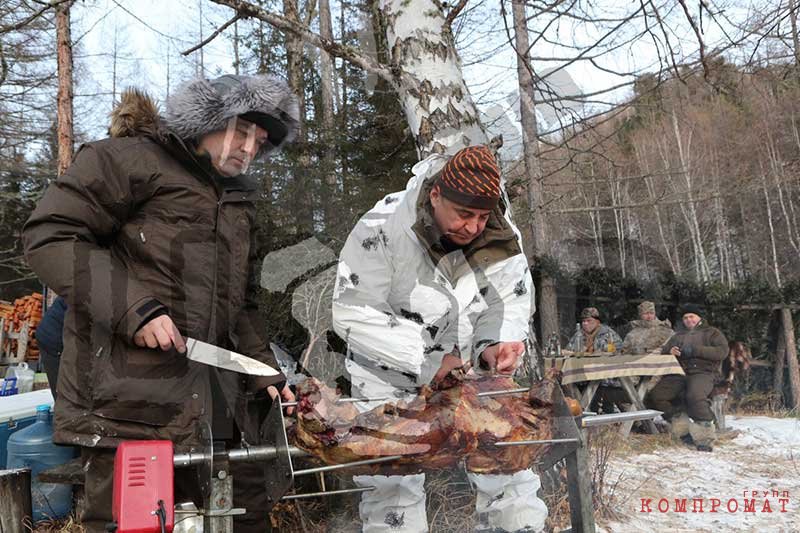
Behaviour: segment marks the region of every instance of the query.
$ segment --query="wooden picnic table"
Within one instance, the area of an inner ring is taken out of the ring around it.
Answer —
[[[561,384],[573,398],[577,399],[584,410],[588,409],[603,380],[617,378],[631,402],[629,410],[645,410],[644,398],[649,389],[650,382],[656,377],[671,374],[685,374],[676,358],[670,354],[614,354],[610,353],[574,354],[562,352],[562,357],[544,357],[544,369],[555,368],[561,371]],[[647,432],[657,433],[655,425],[651,419],[644,422]],[[622,433],[627,435],[633,423],[628,422],[623,425]],[[577,387],[577,383],[587,383],[582,393]],[[634,381],[633,377],[641,377],[638,384]]]

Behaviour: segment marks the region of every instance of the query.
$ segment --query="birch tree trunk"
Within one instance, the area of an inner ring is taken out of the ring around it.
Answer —
[[[551,255],[548,237],[548,220],[543,208],[544,198],[543,179],[539,151],[538,128],[535,112],[535,87],[532,68],[529,58],[529,42],[524,0],[513,0],[512,4],[520,100],[521,122],[523,137],[523,153],[525,173],[527,177],[528,222],[533,242],[525,248],[528,254],[529,263],[533,262],[534,257],[542,257]],[[539,297],[539,322],[541,338],[544,338],[552,333],[559,333],[559,324],[556,286],[555,281],[546,271],[542,270]]]
[[[692,173],[691,163],[688,159],[691,147],[691,131],[688,135],[685,148],[678,122],[677,114],[672,112],[672,123],[681,166],[681,174],[685,181],[687,202],[685,206],[681,203],[681,208],[686,219],[692,238],[696,264],[696,268],[699,280],[705,282],[709,280],[710,273],[702,239],[693,192]]]
[[[667,258],[671,270],[675,275],[679,275],[679,269],[674,260],[664,230],[664,224],[662,217],[661,210],[657,202],[654,180],[651,174],[650,165],[648,160],[642,152],[642,147],[635,143],[634,147],[639,166],[644,175],[643,179],[647,189],[649,198],[654,203],[653,210],[656,216],[657,227],[661,243]]]
[[[767,215],[772,256],[772,266],[778,288],[782,288],[782,281],[780,272],[776,246],[775,231],[769,193],[768,194],[767,182],[765,173],[765,169],[762,168],[763,192],[764,192]]]
[[[617,241],[618,254],[622,276],[626,277],[626,257],[625,238],[624,215],[621,209],[614,208],[613,211]],[[609,167],[607,174],[611,196],[612,207],[622,205],[622,200],[621,185],[618,181],[614,179],[613,170]]]
[[[478,111],[464,82],[459,58],[454,45],[454,40],[441,3],[435,0],[381,0],[380,7],[385,22],[388,48],[391,52],[391,67],[396,76],[395,85],[420,157],[424,158],[433,153],[454,153],[464,147],[489,141],[479,119]]]
[[[63,174],[72,161],[74,142],[73,117],[73,60],[70,25],[70,8],[71,2],[60,4],[56,9],[57,60],[58,82],[57,105],[58,170],[58,175]]]

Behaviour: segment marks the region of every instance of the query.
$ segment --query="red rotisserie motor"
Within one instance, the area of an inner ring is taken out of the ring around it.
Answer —
[[[115,523],[117,533],[153,533],[172,532],[174,525],[174,513],[173,480],[174,476],[173,447],[171,441],[128,441],[120,444],[115,457],[112,513]]]

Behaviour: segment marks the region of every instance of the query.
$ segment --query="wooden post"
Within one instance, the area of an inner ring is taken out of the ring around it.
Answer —
[[[592,476],[588,463],[587,444],[585,432],[581,431],[581,442],[577,449],[566,457],[567,476],[571,523],[571,533],[595,533],[595,528],[591,482]]]
[[[0,530],[4,533],[29,533],[32,513],[31,500],[31,472],[29,468],[24,469],[0,470]]]
[[[791,406],[795,409],[800,408],[800,371],[798,360],[795,332],[790,308],[785,307],[781,309],[783,334],[786,348],[786,360],[791,388],[792,400]]]
[[[778,322],[778,343],[775,358],[775,362],[773,372],[773,390],[778,403],[776,407],[788,405],[784,397],[784,380],[786,357],[786,346],[784,329],[781,322],[781,314],[780,310],[777,314]]]

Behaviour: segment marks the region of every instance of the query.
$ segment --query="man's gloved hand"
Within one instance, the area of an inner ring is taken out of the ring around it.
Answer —
[[[169,351],[174,346],[179,353],[185,353],[186,349],[184,340],[174,323],[168,315],[162,314],[149,321],[140,328],[134,335],[134,343],[139,347],[155,349],[159,348],[164,351]]]
[[[495,370],[499,373],[510,374],[515,371],[519,363],[520,356],[524,353],[525,347],[524,342],[520,341],[512,342],[501,342],[488,347],[482,352],[481,357],[490,370]]]
[[[287,384],[280,392],[281,399],[285,402],[292,402],[296,401],[295,395]],[[276,399],[279,393],[275,386],[267,386],[267,392],[272,399],[272,401]],[[294,407],[286,407],[287,414],[291,415],[294,411]]]
[[[457,356],[449,353],[444,355],[440,366],[433,379],[434,382],[439,381],[448,375],[453,370],[462,367],[463,363],[460,356]]]

